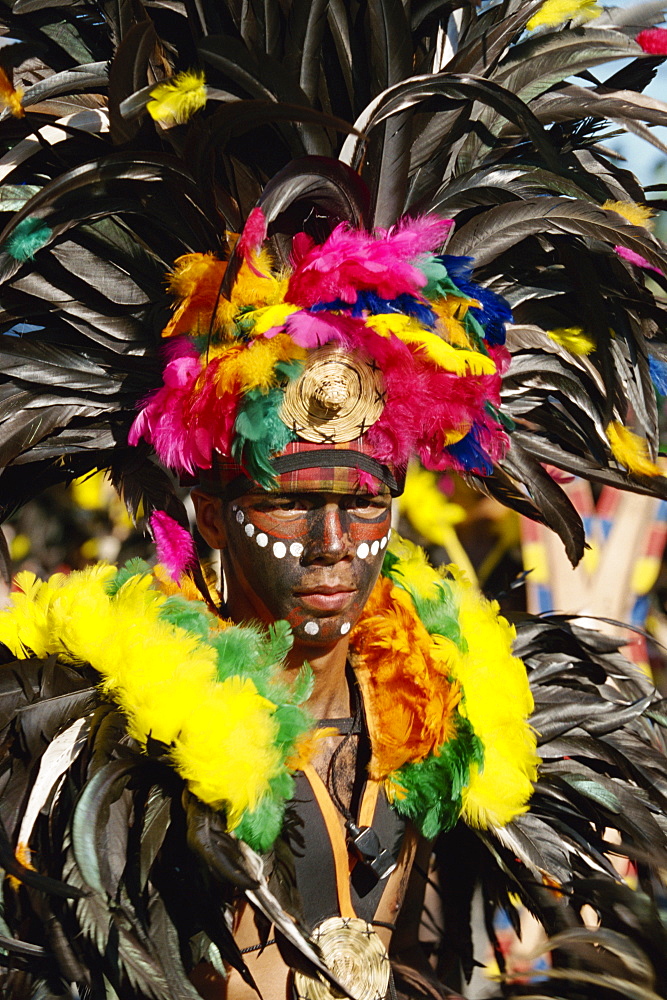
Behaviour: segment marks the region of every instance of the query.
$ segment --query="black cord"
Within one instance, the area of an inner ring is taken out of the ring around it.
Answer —
[[[346,733],[342,741],[334,751],[330,760],[327,772],[327,788],[336,806],[345,819],[347,823],[354,823],[354,817],[341,798],[337,787],[338,777],[336,770],[336,766],[339,756],[350,740],[351,736],[361,732],[361,701],[357,692],[355,683],[351,687],[351,693],[354,700],[354,709],[352,725],[350,731]]]
[[[251,952],[258,951],[269,946],[276,944],[276,938],[265,941],[265,943],[261,943],[256,945],[250,946],[240,949],[240,954],[246,954]]]

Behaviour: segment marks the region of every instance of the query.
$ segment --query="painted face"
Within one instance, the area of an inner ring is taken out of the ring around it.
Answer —
[[[227,540],[223,558],[229,581],[230,603],[234,607],[234,587],[241,588],[244,605],[250,604],[256,616],[267,623],[280,619],[287,619],[298,642],[310,645],[328,645],[345,636],[359,618],[379,574],[390,531],[390,494],[344,494],[313,492],[272,493],[256,491],[224,505],[222,514]]]

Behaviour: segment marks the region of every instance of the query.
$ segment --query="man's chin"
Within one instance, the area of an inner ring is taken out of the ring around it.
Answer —
[[[346,638],[349,634],[354,623],[351,618],[344,615],[314,616],[306,617],[298,623],[291,625],[295,642],[302,645],[319,646],[332,645]]]

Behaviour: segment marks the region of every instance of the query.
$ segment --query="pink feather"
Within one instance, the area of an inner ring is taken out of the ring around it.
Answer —
[[[313,238],[304,232],[300,232],[293,237],[290,261],[292,269],[295,269],[299,264],[302,258],[315,246],[315,242]]]
[[[660,274],[664,273],[661,269],[653,265],[645,258],[631,249],[621,246],[615,246],[614,249],[619,256],[638,267],[648,270],[652,270]],[[667,34],[667,29],[665,33]]]
[[[251,257],[259,251],[266,237],[267,231],[267,225],[265,216],[262,209],[258,206],[251,210],[237,244],[237,252],[252,266],[251,261]]]
[[[443,244],[453,225],[452,221],[431,216],[415,219],[407,219],[391,230],[379,230],[375,235],[352,229],[343,224],[335,228],[323,245],[310,247],[302,240],[295,255],[295,270],[290,278],[286,300],[297,305],[306,306],[340,299],[348,303],[355,303],[359,290],[373,290],[382,298],[392,299],[403,293],[419,294],[427,280],[417,266],[420,256],[429,253]]]
[[[134,446],[142,438],[152,445],[163,463],[178,472],[192,473],[196,468],[210,468],[214,447],[225,454],[230,450],[233,427],[239,401],[237,396],[228,394],[218,398],[215,377],[220,361],[216,359],[203,368],[201,357],[186,336],[174,340],[168,350],[168,361],[163,374],[163,386],[150,397],[131,426],[127,441]]]
[[[184,408],[201,372],[201,361],[198,353],[186,336],[173,339],[166,352],[168,360],[163,373],[163,386],[148,399],[130,428],[128,442],[135,446],[141,438],[152,444],[161,460],[170,467],[178,471],[192,471],[196,464],[198,450],[189,439],[188,424],[184,416]]]
[[[642,30],[636,37],[636,42],[640,45],[644,52],[656,55],[667,55],[667,29],[655,28]]]
[[[381,485],[378,479],[372,475],[372,474],[361,469],[357,469],[358,479],[358,484],[360,489],[365,490],[374,495],[375,495],[380,491]]]
[[[265,333],[267,337],[273,336],[277,333],[282,331],[287,332],[295,343],[304,348],[311,349],[322,346],[332,341],[336,341],[350,348],[354,346],[355,337],[364,326],[363,320],[347,316],[324,311],[320,312],[310,312],[305,309],[290,315],[282,328],[275,327]]]
[[[184,528],[168,514],[161,510],[155,510],[149,520],[149,526],[156,545],[158,559],[166,568],[172,579],[179,580],[188,567],[195,563],[197,558],[193,539],[189,531]]]

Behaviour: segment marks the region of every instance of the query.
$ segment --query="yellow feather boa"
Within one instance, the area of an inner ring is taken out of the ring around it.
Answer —
[[[230,829],[236,827],[245,810],[254,809],[282,764],[276,742],[275,705],[261,696],[250,678],[217,679],[215,649],[199,637],[159,617],[168,596],[153,588],[151,575],[132,575],[111,598],[107,590],[117,571],[111,566],[101,564],[69,575],[57,574],[44,583],[30,573],[19,573],[15,583],[20,590],[12,595],[12,608],[0,615],[0,639],[16,657],[56,655],[70,665],[89,663],[102,678],[101,690],[119,705],[127,716],[129,734],[144,747],[149,736],[169,746],[174,764],[195,795],[213,807],[226,807]]]
[[[198,608],[208,636],[169,621],[164,609],[169,597],[152,575],[139,572],[114,589],[115,567],[99,565],[43,582],[26,572],[18,575],[11,607],[0,613],[0,639],[16,657],[56,655],[67,664],[90,664],[101,677],[100,689],[127,714],[129,734],[145,747],[149,736],[168,746],[175,768],[198,798],[216,808],[225,808],[230,830],[263,801],[272,783],[292,769],[310,734],[295,735],[291,746],[278,746],[278,705],[261,694],[250,675],[218,677],[218,655],[210,639],[230,626]],[[427,773],[429,764],[445,757],[463,731],[483,749],[483,766],[466,759],[463,787],[457,792],[464,819],[475,827],[502,826],[527,807],[537,766],[534,735],[527,720],[533,705],[524,666],[510,651],[514,633],[494,604],[484,599],[455,569],[446,574],[431,569],[420,549],[395,538],[389,548],[387,577],[380,580],[351,639],[373,740],[372,775],[386,780],[399,810],[409,812],[411,775]],[[458,640],[438,624],[428,623],[429,607],[438,613],[446,598],[450,627],[460,633]]]

